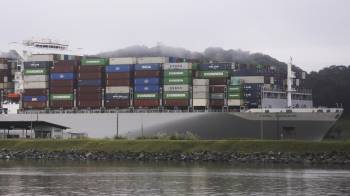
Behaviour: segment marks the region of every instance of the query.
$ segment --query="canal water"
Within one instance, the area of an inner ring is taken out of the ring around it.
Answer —
[[[350,169],[322,167],[278,166],[247,165],[243,164],[238,165],[218,164],[151,163],[127,162],[72,162],[40,161],[0,161],[0,195],[294,195],[350,195]]]

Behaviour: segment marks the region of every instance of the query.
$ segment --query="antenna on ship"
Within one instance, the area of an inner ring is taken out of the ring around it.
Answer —
[[[293,60],[291,56],[290,58],[290,62],[288,63],[287,70],[287,107],[290,108],[292,107],[292,90],[293,92],[292,85],[292,81],[294,77],[294,75],[292,71],[292,60]]]

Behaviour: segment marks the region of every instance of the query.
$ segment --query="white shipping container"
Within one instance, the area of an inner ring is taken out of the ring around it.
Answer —
[[[274,84],[274,77],[270,77],[270,84]]]
[[[26,89],[43,89],[48,88],[48,82],[28,82],[24,81],[23,84],[23,88]]]
[[[208,99],[195,99],[194,97],[192,105],[195,106],[204,106],[204,107],[208,105]]]
[[[264,82],[264,76],[235,76],[234,78],[239,80],[243,80],[244,83],[251,84],[263,84]]]
[[[129,93],[130,91],[130,87],[128,86],[108,86],[110,87],[106,87],[106,93]]]
[[[48,81],[48,75],[24,75],[23,78],[24,81],[29,82],[44,82]]]
[[[300,79],[296,79],[296,80],[295,83],[296,81],[296,86],[300,86]]]
[[[209,97],[209,93],[207,92],[193,92],[193,99],[208,99]]]
[[[27,59],[27,61],[54,61],[54,55],[52,54],[37,54],[35,55],[29,56]]]
[[[8,65],[6,64],[0,64],[0,69],[8,69]]]
[[[193,86],[193,92],[209,92],[209,86]]]
[[[3,80],[5,84],[6,83],[8,82],[8,77],[6,76],[5,75]]]
[[[185,63],[166,63],[163,65],[163,69],[166,70],[188,70],[192,69],[192,63],[188,63],[184,62]]]
[[[196,86],[208,86],[209,84],[209,79],[193,79],[193,85]]]
[[[306,72],[302,72],[301,80],[302,79],[306,79]]]
[[[110,58],[109,60],[109,64],[114,65],[129,64],[136,64],[137,60],[136,57],[122,57],[120,58]]]
[[[22,80],[23,76],[22,78],[22,73],[20,72],[15,72],[14,77],[15,80],[18,81]]]
[[[242,100],[236,99],[228,99],[228,103],[227,101],[228,105],[229,106],[240,106],[242,104]]]
[[[140,64],[155,63],[167,63],[169,62],[169,58],[167,57],[140,57],[138,58],[137,59],[137,63]]]
[[[164,85],[163,87],[164,91],[172,91],[176,92],[181,91],[189,91],[189,85]]]

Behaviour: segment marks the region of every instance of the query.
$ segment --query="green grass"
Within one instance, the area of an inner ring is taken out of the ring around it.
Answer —
[[[350,115],[343,115],[336,123],[331,130],[327,135],[327,138],[332,139],[349,140],[350,138]]]
[[[108,152],[119,151],[144,152],[193,152],[200,151],[223,152],[241,152],[245,153],[254,152],[270,152],[268,151],[281,152],[301,153],[310,152],[328,152],[333,151],[350,152],[350,141],[331,141],[315,142],[293,141],[270,141],[248,140],[218,140],[214,141],[206,140],[124,140],[84,139],[82,140],[0,140],[0,149],[5,148],[11,150],[24,150],[33,149],[43,151],[68,151],[72,150],[87,151],[104,151]]]

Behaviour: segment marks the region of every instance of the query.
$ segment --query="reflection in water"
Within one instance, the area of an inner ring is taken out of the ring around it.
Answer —
[[[350,193],[350,170],[322,168],[303,168],[269,167],[245,165],[234,166],[217,164],[175,164],[112,162],[30,162],[0,161],[0,195],[66,195],[70,194],[77,195],[197,195],[253,195],[257,194],[270,195],[274,194],[285,195],[315,195],[328,193],[338,195],[344,195]]]

